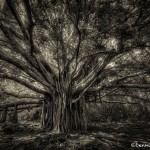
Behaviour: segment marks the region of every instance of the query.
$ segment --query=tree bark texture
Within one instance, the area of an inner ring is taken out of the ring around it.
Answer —
[[[41,119],[43,128],[48,129],[52,131],[57,133],[64,132],[77,131],[81,130],[83,131],[87,130],[87,123],[86,110],[86,106],[85,101],[84,99],[77,102],[73,104],[71,103],[71,99],[67,98],[65,96],[56,95],[51,98],[47,97],[47,98],[43,103],[42,117]]]

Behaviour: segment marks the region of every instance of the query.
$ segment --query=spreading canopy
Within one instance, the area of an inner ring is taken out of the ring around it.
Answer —
[[[71,0],[60,0],[56,1],[52,0],[7,0],[3,1],[1,0],[0,31],[0,61],[1,65],[0,70],[0,78],[5,79],[10,82],[14,82],[33,91],[39,95],[50,95],[68,93],[72,97],[71,102],[75,103],[80,100],[83,96],[92,94],[96,92],[102,93],[101,98],[108,95],[115,96],[121,95],[138,99],[142,99],[144,95],[148,96],[144,100],[149,99],[148,95],[150,87],[150,81],[149,77],[150,69],[150,56],[149,41],[150,13],[148,0],[140,1],[142,0]]]

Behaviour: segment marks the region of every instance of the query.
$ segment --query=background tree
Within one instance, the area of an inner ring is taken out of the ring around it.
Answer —
[[[149,4],[148,0],[140,1],[142,0],[106,0],[60,0],[62,1],[45,0],[41,1],[37,0],[6,0],[2,12],[0,24],[0,46],[1,44],[0,57],[2,63],[7,63],[3,67],[0,77],[17,83],[35,92],[40,96],[44,95],[42,124],[44,128],[47,128],[56,132],[65,132],[75,130],[87,130],[86,102],[93,101],[88,96],[93,95],[96,102],[98,97],[102,102],[102,98],[111,95],[116,96],[120,95],[142,100],[149,101],[148,95],[150,86],[149,75],[149,60],[150,55],[149,46],[149,34],[147,34],[149,27],[150,20],[149,15]]]

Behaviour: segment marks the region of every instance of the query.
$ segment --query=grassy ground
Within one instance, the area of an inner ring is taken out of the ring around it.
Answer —
[[[88,131],[85,133],[80,132],[68,134],[51,134],[48,132],[43,132],[43,131],[39,129],[37,124],[32,125],[32,126],[28,124],[25,125],[20,127],[18,131],[6,131],[1,131],[0,134],[0,150],[129,150],[140,149],[138,148],[133,148],[131,147],[131,143],[135,142],[142,143],[146,143],[150,144],[150,124],[127,124],[117,123],[119,124],[113,123],[91,123],[88,128]],[[144,149],[150,149],[150,148],[141,148]]]

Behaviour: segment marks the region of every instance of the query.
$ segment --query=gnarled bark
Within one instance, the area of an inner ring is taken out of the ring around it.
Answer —
[[[43,104],[42,121],[42,127],[58,133],[63,132],[77,131],[81,130],[83,131],[87,130],[87,125],[86,108],[85,101],[83,98],[82,100],[72,104],[70,99],[69,98],[65,98],[65,96],[62,97],[58,95],[56,95],[52,98],[47,97],[46,102],[45,100]]]

